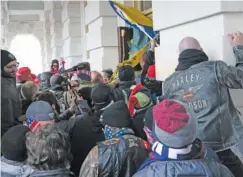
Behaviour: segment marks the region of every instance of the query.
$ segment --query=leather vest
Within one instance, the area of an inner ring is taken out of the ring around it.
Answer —
[[[98,143],[99,155],[99,176],[102,177],[131,177],[137,171],[148,156],[148,151],[149,147],[147,142],[133,135],[125,135],[118,139],[114,138],[110,140],[105,141]]]

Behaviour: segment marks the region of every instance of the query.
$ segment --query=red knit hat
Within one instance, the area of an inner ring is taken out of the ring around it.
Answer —
[[[22,67],[18,69],[16,73],[16,80],[19,81],[25,81],[29,80],[31,76],[31,72],[30,68],[26,67]]]
[[[147,71],[147,77],[151,79],[156,77],[156,73],[155,70],[156,72],[155,68],[155,64],[154,64],[150,66],[149,67]]]
[[[185,105],[184,104],[174,100],[172,100],[167,99],[154,106],[152,112],[154,120],[154,128],[153,130],[155,135],[160,142],[170,147],[180,148],[190,144],[196,139],[197,131],[197,120],[192,110],[191,110]]]

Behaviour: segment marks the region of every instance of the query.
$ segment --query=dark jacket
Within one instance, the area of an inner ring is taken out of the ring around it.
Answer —
[[[196,114],[199,123],[198,130],[198,138],[202,140],[206,144],[215,151],[221,151],[229,148],[234,145],[238,144],[243,137],[243,127],[240,118],[240,113],[234,105],[228,89],[243,89],[243,46],[238,46],[233,48],[236,59],[236,67],[228,66],[222,61],[206,61],[192,66],[188,69],[176,72],[166,79],[163,86],[164,96],[167,98],[178,100],[186,104],[193,109]]]
[[[132,86],[137,84],[136,83],[135,81],[120,81],[116,86],[116,88],[118,88],[122,90],[128,89]]]
[[[64,101],[64,92],[65,92],[61,86],[57,87],[55,87],[50,90],[54,95],[56,98],[60,107],[60,111],[62,112],[66,110],[68,107]]]
[[[57,122],[57,126],[68,133],[69,133],[70,137],[71,138],[72,138],[73,130],[74,126],[76,122],[77,118],[73,116],[75,114],[68,109],[64,111],[64,112],[59,115],[56,121]],[[78,107],[76,112],[79,118],[85,117],[89,115],[90,111],[89,107],[86,100],[80,100],[78,103],[77,107]]]
[[[153,162],[147,166],[143,169],[137,172],[133,177],[178,177],[187,177],[191,176],[191,177],[195,176],[202,177],[234,177],[234,175],[230,172],[228,168],[221,164],[212,160],[202,159],[198,159],[200,160],[196,160],[174,161],[159,161]]]
[[[71,170],[77,177],[79,174],[79,172],[82,164],[88,154],[93,147],[97,145],[95,144],[99,142],[105,140],[104,134],[102,130],[102,127],[99,121],[98,122],[98,117],[94,116],[84,115],[86,116],[80,116],[76,117],[76,121],[74,126],[73,129],[71,141],[71,150],[73,157],[73,159],[71,163]]]
[[[160,81],[154,80],[150,80],[147,78],[146,79],[145,77],[144,86],[150,90],[151,90],[151,93],[156,93],[156,96],[161,96],[162,94],[162,82]]]
[[[150,106],[146,108],[141,110],[137,111],[132,119],[133,125],[133,129],[135,133],[136,136],[143,139],[143,140],[147,140],[147,137],[143,129],[144,129],[144,117],[147,110]]]
[[[3,77],[1,79],[1,136],[10,128],[15,125],[19,124],[18,117],[21,116],[22,112],[22,109],[20,96],[15,84],[15,80],[11,78],[7,78]]]
[[[92,149],[82,165],[80,172],[79,177],[96,177],[100,176],[105,177],[131,177],[139,168],[147,157],[148,157],[147,152],[145,149],[143,140],[133,135],[125,135],[118,139],[114,138],[100,143]]]
[[[75,176],[70,170],[66,169],[59,169],[55,170],[41,171],[35,171],[28,177],[75,177]]]
[[[148,68],[149,68],[149,66],[154,64],[155,63],[155,59],[154,52],[150,50],[146,53],[145,57],[145,61],[141,75],[141,84],[144,85],[145,85],[145,80]]]

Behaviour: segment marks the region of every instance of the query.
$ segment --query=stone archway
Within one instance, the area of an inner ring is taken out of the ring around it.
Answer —
[[[32,72],[32,73],[37,74],[41,73],[43,71],[43,67],[42,62],[43,64],[42,57],[42,48],[41,44],[39,40],[35,35],[31,34],[19,34],[12,38],[12,39],[10,43],[9,50],[11,52],[14,54],[20,64],[20,67],[26,66],[30,68]]]

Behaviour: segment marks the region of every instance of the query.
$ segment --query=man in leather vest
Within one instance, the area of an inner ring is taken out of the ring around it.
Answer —
[[[132,124],[129,112],[126,105],[124,101],[120,101],[113,104],[105,110],[102,114],[100,118],[100,122],[104,125],[104,133],[106,141],[101,142],[91,150],[82,165],[79,176],[84,177],[88,176],[89,177],[107,176],[118,177],[126,177],[131,176],[136,173],[136,172],[147,157],[147,153],[148,143],[139,138],[134,135],[134,131],[132,129]]]
[[[216,152],[224,165],[228,167],[236,177],[242,176],[243,172],[243,166],[239,159],[230,149],[233,146],[237,145],[242,140],[243,134],[243,127],[240,118],[240,113],[235,106],[229,93],[229,89],[243,89],[243,33],[239,32],[228,35],[230,44],[231,43],[236,60],[236,66],[228,66],[224,61],[208,61],[208,56],[203,51],[198,41],[191,37],[187,37],[182,40],[179,45],[180,54],[179,59],[179,63],[174,73],[164,81],[164,97],[181,101],[190,107],[196,113],[196,117],[199,125],[198,130],[197,137]]]

